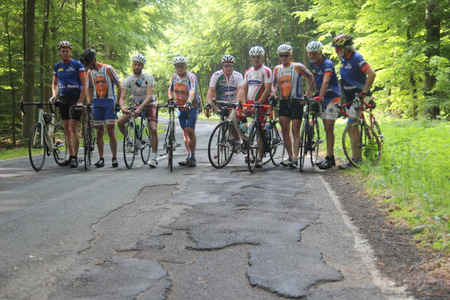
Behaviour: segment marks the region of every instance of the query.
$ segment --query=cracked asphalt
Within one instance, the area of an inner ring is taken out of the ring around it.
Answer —
[[[238,155],[225,169],[215,170],[208,162],[206,149],[208,137],[216,122],[198,122],[197,168],[174,167],[172,174],[167,167],[167,160],[160,158],[158,168],[151,169],[139,162],[130,171],[122,165],[117,169],[107,167],[86,172],[80,168],[73,170],[57,167],[49,158],[40,173],[32,172],[27,158],[0,161],[0,299],[287,299],[411,299],[401,287],[395,287],[376,270],[370,247],[361,237],[340,205],[339,200],[317,170],[309,168],[302,174],[295,170],[267,165],[252,174],[245,168],[243,155]],[[184,158],[184,148],[179,147],[175,161]]]

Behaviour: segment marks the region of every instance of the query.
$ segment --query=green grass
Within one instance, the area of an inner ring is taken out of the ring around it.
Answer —
[[[367,183],[367,187],[377,194],[383,196],[385,205],[393,220],[410,228],[422,246],[438,250],[446,248],[450,234],[450,191],[449,187],[450,177],[450,169],[447,165],[450,149],[450,123],[443,121],[430,121],[426,120],[418,121],[386,119],[378,119],[385,138],[381,161],[376,167],[361,166],[361,172]],[[336,126],[336,149],[341,145],[341,135],[346,123],[339,120]]]

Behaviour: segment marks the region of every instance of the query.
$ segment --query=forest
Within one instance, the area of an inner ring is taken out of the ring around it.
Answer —
[[[233,54],[236,59],[235,69],[243,73],[250,65],[248,50],[252,45],[262,45],[266,51],[265,64],[272,68],[279,63],[276,50],[280,43],[290,43],[294,49],[294,60],[309,66],[309,60],[304,48],[310,40],[320,40],[324,45],[324,52],[335,62],[337,71],[340,63],[330,45],[334,36],[340,33],[354,34],[356,47],[376,72],[377,76],[373,90],[380,111],[396,118],[413,119],[445,119],[449,117],[450,105],[448,85],[450,80],[450,41],[449,36],[450,0],[245,0],[157,0],[37,0],[9,1],[3,0],[0,6],[1,41],[0,46],[0,144],[17,145],[27,133],[35,119],[33,114],[22,115],[19,109],[19,101],[46,101],[51,95],[52,68],[60,59],[57,47],[58,41],[67,40],[74,45],[72,57],[76,60],[85,48],[92,47],[97,51],[99,61],[112,65],[123,80],[131,71],[131,55],[142,52],[148,58],[145,71],[155,76],[157,96],[162,103],[167,97],[167,88],[170,76],[174,71],[171,61],[174,56],[181,55],[188,57],[190,71],[196,74],[199,80],[199,93],[205,98],[211,73],[220,68],[219,61],[224,54]]]

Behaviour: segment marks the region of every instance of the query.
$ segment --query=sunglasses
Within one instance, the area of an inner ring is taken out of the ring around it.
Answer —
[[[279,57],[284,58],[290,57],[288,56],[291,54],[280,54]]]
[[[224,64],[223,67],[227,68],[231,68],[235,66],[232,64]]]
[[[261,58],[261,56],[251,56],[252,59]]]

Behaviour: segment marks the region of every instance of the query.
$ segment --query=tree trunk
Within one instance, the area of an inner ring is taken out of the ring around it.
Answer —
[[[82,46],[83,50],[87,48],[86,41],[86,0],[82,0]]]
[[[436,83],[436,76],[431,73],[431,68],[429,64],[432,57],[440,55],[440,27],[439,4],[439,0],[428,0],[426,7],[426,15],[425,19],[426,33],[426,47],[425,54],[428,62],[425,68],[425,96],[427,103],[425,111],[426,115],[432,118],[438,116],[440,111],[439,107],[438,94],[432,91]]]
[[[43,29],[42,42],[41,40],[42,46],[40,50],[40,99],[46,99],[50,98],[49,95],[50,88],[45,85],[47,75],[50,75],[47,73],[48,69],[48,51],[46,42],[49,32],[48,27],[48,23],[50,8],[50,0],[46,0],[44,12]]]
[[[35,69],[35,41],[34,36],[35,12],[36,0],[26,0],[26,5],[24,0],[24,13],[25,17],[24,22],[24,55],[23,76],[24,80],[23,85],[23,98],[24,102],[34,102],[34,83],[35,77],[34,73]],[[27,113],[23,116],[22,133],[22,137],[28,137],[30,129],[34,122],[35,118],[35,111],[34,107],[30,106],[26,110]]]
[[[14,78],[12,62],[11,37],[9,31],[9,12],[7,10],[5,20],[5,34],[7,38],[8,60],[8,69],[11,91],[11,129],[12,145],[15,146],[16,144],[16,107],[16,90],[14,82]]]

